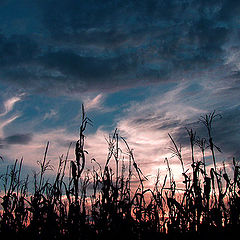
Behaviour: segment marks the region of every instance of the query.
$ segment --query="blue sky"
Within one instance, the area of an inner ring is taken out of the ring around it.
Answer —
[[[23,156],[27,165],[34,166],[36,162],[43,155],[45,143],[50,140],[49,158],[56,162],[58,157],[66,151],[70,141],[76,141],[81,112],[81,104],[84,103],[86,111],[93,122],[93,127],[89,126],[86,146],[91,153],[89,157],[99,158],[100,163],[105,161],[107,148],[105,138],[117,127],[121,135],[126,138],[133,149],[141,166],[150,175],[163,166],[165,157],[169,155],[168,147],[170,143],[167,134],[171,133],[182,146],[187,154],[189,150],[185,127],[194,127],[200,136],[206,136],[204,129],[197,123],[200,116],[215,110],[223,116],[215,123],[214,134],[217,144],[222,148],[223,152],[218,161],[229,161],[234,156],[239,157],[240,119],[239,89],[240,63],[240,2],[231,0],[213,1],[196,0],[172,1],[159,0],[123,1],[35,0],[5,0],[0,2],[0,153],[8,163]],[[177,164],[176,159],[171,159],[173,165]]]

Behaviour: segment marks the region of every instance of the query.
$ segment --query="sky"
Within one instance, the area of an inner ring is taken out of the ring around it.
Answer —
[[[116,127],[120,135],[126,139],[145,175],[154,176],[159,169],[164,172],[166,168],[165,157],[168,157],[175,176],[179,176],[180,162],[168,151],[171,144],[168,134],[169,132],[181,147],[185,163],[189,165],[189,142],[186,129],[194,128],[200,137],[207,137],[207,132],[199,122],[199,118],[215,110],[221,116],[215,119],[213,131],[214,142],[223,152],[216,157],[220,167],[222,161],[230,162],[233,156],[239,159],[240,149],[240,57],[240,2],[233,0],[176,0],[108,1],[90,0],[86,1],[74,0],[0,0],[0,154],[4,160],[1,167],[23,157],[25,166],[30,169],[36,167],[36,162],[42,159],[47,141],[50,141],[49,158],[56,167],[59,155],[66,154],[69,144],[77,140],[81,114],[81,107],[83,103],[88,116],[92,121],[92,125],[87,127],[85,148],[88,152],[88,165],[93,157],[103,164],[106,160],[108,145],[106,140]],[[70,158],[74,158],[74,150],[72,146]],[[211,166],[210,154],[207,164]],[[127,148],[122,145],[123,151]]]

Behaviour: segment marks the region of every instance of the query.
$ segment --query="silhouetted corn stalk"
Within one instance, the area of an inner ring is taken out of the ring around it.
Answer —
[[[47,143],[43,159],[39,164],[41,170],[33,175],[33,192],[29,191],[28,187],[29,177],[22,178],[23,159],[15,161],[12,167],[7,167],[6,173],[1,175],[1,180],[3,189],[1,197],[0,237],[11,237],[15,239],[96,239],[96,240],[117,238],[142,239],[178,239],[207,238],[205,233],[214,233],[217,238],[223,234],[236,233],[240,223],[240,166],[234,157],[232,164],[233,174],[229,174],[224,162],[222,168],[217,168],[217,161],[213,149],[221,150],[213,142],[212,125],[213,119],[217,116],[214,112],[201,118],[201,121],[206,127],[209,140],[198,138],[193,130],[186,130],[189,136],[191,153],[189,157],[191,162],[190,169],[186,169],[182,155],[182,148],[169,133],[172,146],[169,148],[173,157],[177,157],[180,162],[184,187],[179,187],[171,168],[171,161],[166,157],[165,162],[168,172],[164,177],[162,185],[160,183],[160,172],[158,172],[155,184],[152,189],[145,187],[146,178],[139,167],[137,163],[132,150],[126,140],[120,136],[117,129],[107,140],[109,152],[103,169],[96,159],[91,160],[92,170],[86,169],[87,153],[85,149],[85,132],[87,125],[92,122],[87,118],[82,106],[82,117],[78,139],[75,146],[75,160],[68,160],[71,143],[64,158],[61,154],[55,177],[52,184],[46,177],[47,170],[53,170],[47,155],[49,147],[49,142]],[[208,173],[206,166],[205,150],[209,147],[212,155],[213,166]],[[198,159],[195,154],[197,145],[201,149],[202,158]],[[68,168],[70,172],[69,177],[65,176]],[[127,151],[121,150],[122,145]]]

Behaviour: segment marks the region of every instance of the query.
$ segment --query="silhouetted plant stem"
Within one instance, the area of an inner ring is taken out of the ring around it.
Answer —
[[[34,188],[32,193],[28,191],[28,177],[22,180],[23,159],[14,161],[13,166],[7,168],[6,173],[0,176],[3,189],[0,201],[2,208],[0,212],[0,237],[4,239],[11,236],[15,239],[52,239],[101,240],[129,238],[133,240],[162,239],[166,240],[177,239],[208,239],[208,235],[213,234],[215,238],[224,239],[231,234],[237,233],[240,223],[240,169],[239,162],[234,158],[232,163],[233,167],[233,174],[228,174],[229,169],[223,162],[223,168],[217,168],[214,150],[221,150],[214,144],[212,139],[208,141],[213,160],[213,165],[208,175],[205,159],[205,151],[207,147],[207,140],[196,138],[195,133],[192,129],[188,130],[190,149],[189,160],[192,164],[189,170],[183,162],[181,145],[177,145],[172,136],[169,134],[172,146],[169,148],[173,157],[177,157],[180,161],[185,187],[181,187],[178,182],[174,180],[174,173],[171,168],[171,161],[166,157],[167,173],[164,177],[162,185],[160,183],[160,171],[157,172],[157,177],[153,188],[146,188],[145,182],[146,178],[137,164],[132,150],[128,144],[126,139],[122,138],[116,130],[113,135],[109,135],[107,160],[103,167],[94,158],[91,160],[92,168],[91,172],[86,158],[85,141],[85,128],[90,121],[87,117],[82,106],[82,118],[78,139],[75,146],[75,159],[70,161],[68,158],[71,145],[70,143],[66,156],[60,155],[54,181],[46,180],[45,174],[47,170],[54,170],[47,158],[49,142],[46,147],[43,160],[39,162],[40,172],[34,173],[33,180]],[[210,130],[208,134],[209,139],[212,137],[211,124],[214,115],[210,114],[202,119]],[[195,147],[197,144],[201,150],[202,156],[201,162],[198,160]],[[121,150],[121,142],[127,147],[127,152]],[[65,179],[65,173],[69,167],[69,177]],[[192,167],[193,173],[187,173]]]

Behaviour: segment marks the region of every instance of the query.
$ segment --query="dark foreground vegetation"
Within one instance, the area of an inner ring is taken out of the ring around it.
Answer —
[[[40,164],[40,171],[33,176],[34,186],[32,191],[28,189],[29,178],[21,179],[22,160],[17,162],[12,166],[8,167],[7,172],[1,175],[1,196],[0,239],[8,239],[103,239],[164,239],[168,240],[175,239],[226,239],[237,238],[240,225],[240,198],[239,194],[240,180],[240,167],[234,158],[232,162],[232,173],[227,172],[224,163],[220,168],[215,158],[216,151],[222,151],[214,143],[212,136],[212,124],[217,115],[213,113],[200,118],[200,123],[205,125],[208,138],[204,139],[198,138],[193,130],[187,130],[190,139],[191,157],[192,163],[190,169],[186,169],[182,156],[181,149],[169,134],[172,144],[170,150],[179,160],[179,168],[182,172],[183,182],[178,184],[174,180],[169,160],[165,158],[168,173],[160,184],[158,175],[154,186],[150,189],[144,187],[147,180],[135,161],[132,151],[125,140],[119,136],[117,131],[108,139],[109,151],[105,166],[101,166],[96,160],[92,159],[92,171],[86,169],[86,157],[87,153],[84,148],[85,137],[84,132],[90,121],[86,116],[83,110],[79,139],[76,143],[75,150],[75,160],[68,160],[68,153],[60,158],[54,182],[46,180],[46,170],[53,168],[47,158],[49,144],[47,144],[43,160]],[[208,169],[206,165],[206,151],[211,154],[212,168]],[[121,156],[120,142],[124,144],[127,151],[125,159]],[[196,157],[195,149],[199,149],[202,155],[200,159]]]

